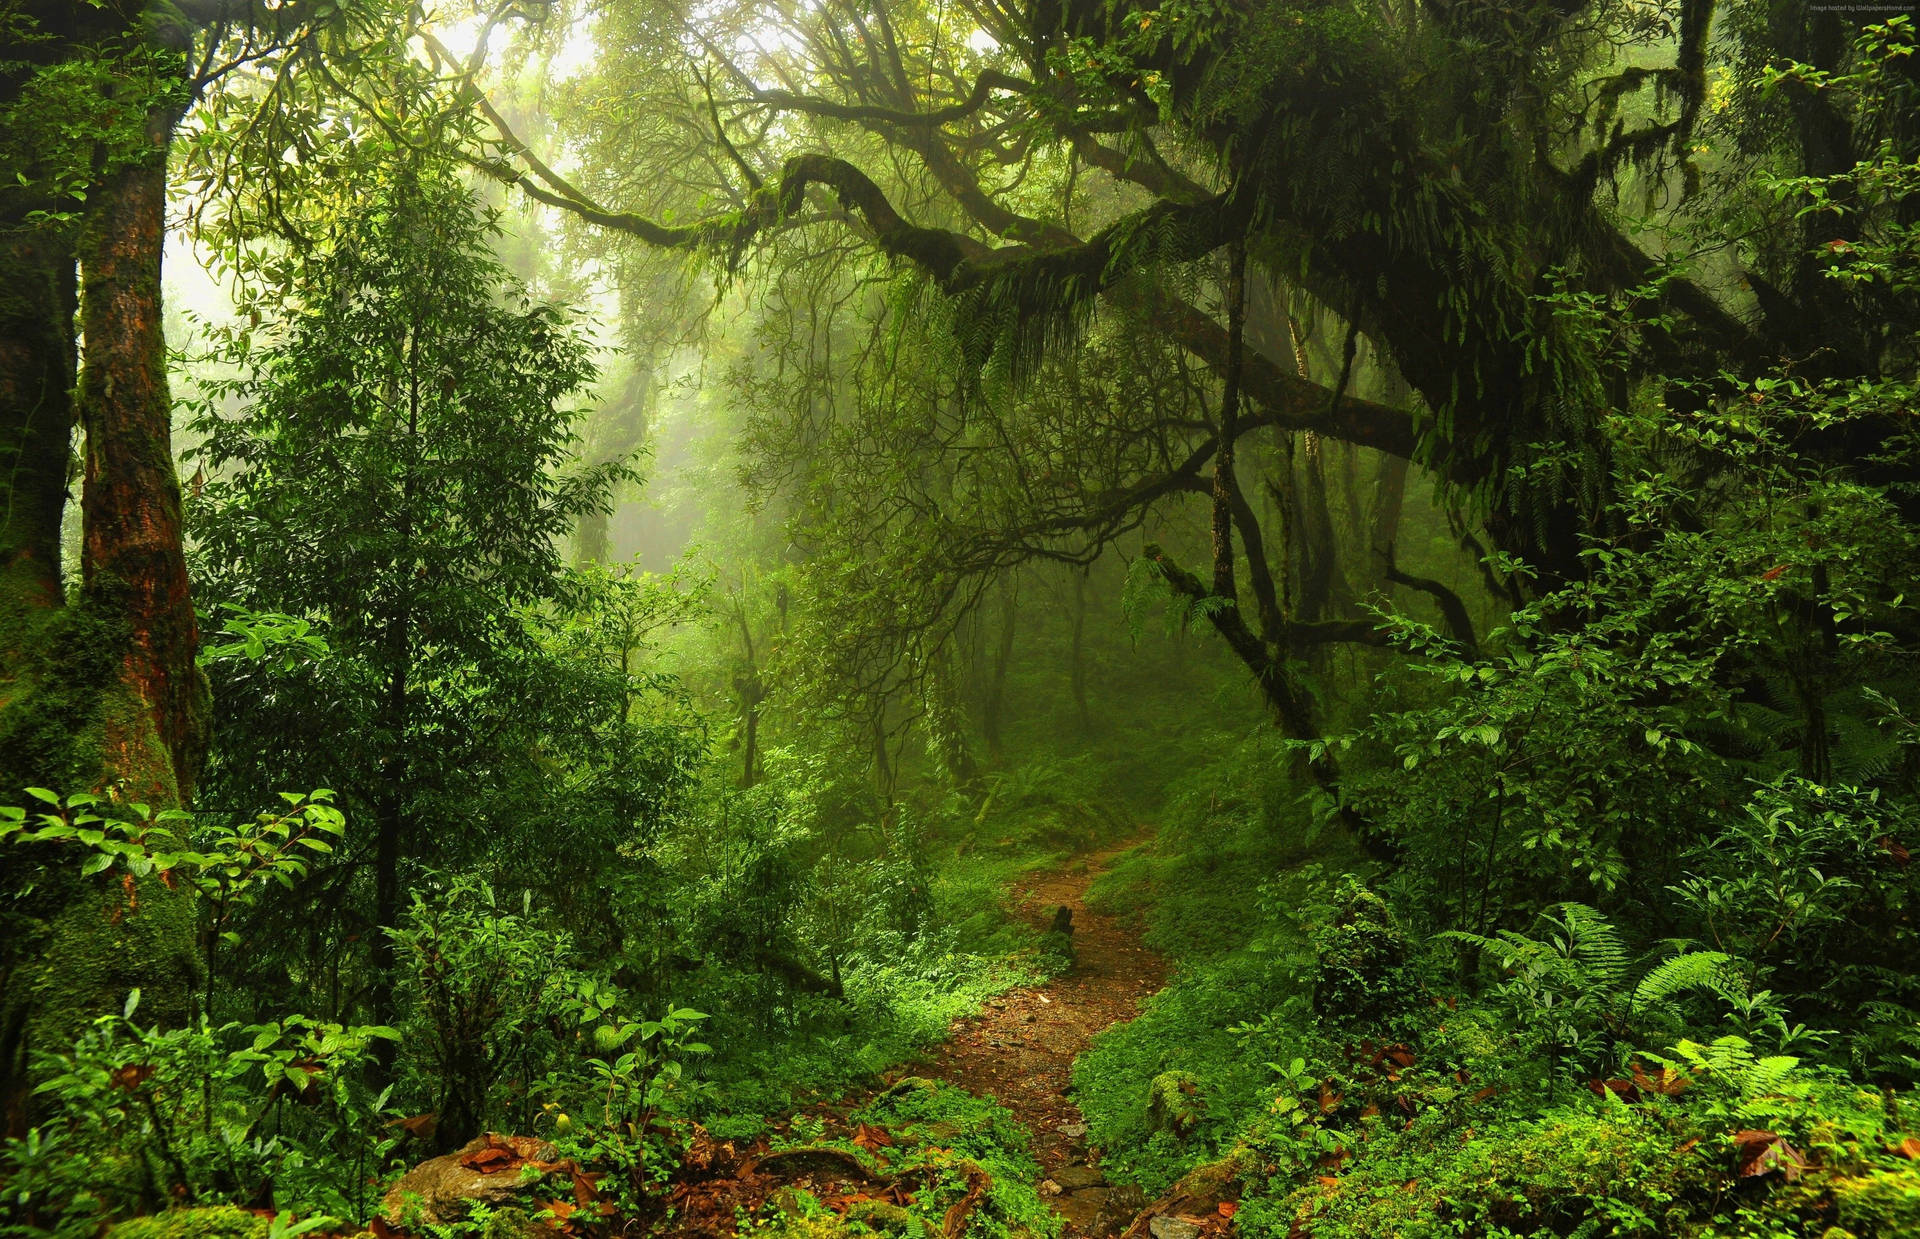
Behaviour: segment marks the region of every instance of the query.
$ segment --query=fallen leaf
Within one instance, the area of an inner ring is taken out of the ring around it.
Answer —
[[[399,1128],[412,1138],[425,1141],[432,1140],[437,1128],[437,1113],[429,1112],[418,1115],[392,1120],[385,1126]]]
[[[883,1147],[892,1147],[895,1143],[894,1139],[883,1129],[861,1122],[857,1126],[851,1142],[871,1152]]]
[[[1230,1201],[1223,1201],[1218,1204],[1217,1210],[1220,1216],[1224,1218],[1232,1218],[1236,1213],[1238,1208],[1237,1203]]]
[[[1742,1178],[1754,1177],[1778,1170],[1787,1181],[1796,1180],[1804,1170],[1807,1164],[1802,1156],[1782,1137],[1771,1131],[1743,1130],[1732,1134],[1739,1156],[1736,1172]]]
[[[490,1143],[486,1146],[461,1158],[459,1165],[482,1174],[492,1174],[511,1169],[526,1160],[510,1148],[503,1145]]]
[[[1912,1160],[1920,1161],[1920,1138],[1909,1136],[1903,1139],[1899,1144],[1889,1147],[1889,1153]]]
[[[1687,1088],[1691,1082],[1670,1067],[1664,1066],[1650,1076],[1638,1062],[1631,1064],[1632,1082],[1640,1091],[1668,1096],[1676,1096]]]

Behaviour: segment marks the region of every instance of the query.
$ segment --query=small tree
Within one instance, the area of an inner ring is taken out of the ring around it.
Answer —
[[[243,377],[209,384],[195,427],[206,439],[196,453],[210,476],[194,519],[195,555],[206,601],[313,616],[331,654],[299,663],[237,666],[216,681],[223,706],[208,791],[213,800],[257,801],[261,782],[321,769],[370,823],[371,927],[365,921],[365,882],[334,896],[335,911],[357,925],[372,957],[371,1011],[390,1017],[392,946],[386,933],[403,911],[403,869],[413,859],[445,859],[462,840],[488,837],[487,797],[547,758],[540,737],[547,699],[577,707],[601,680],[542,658],[529,616],[571,591],[558,545],[582,514],[605,508],[612,486],[628,474],[620,461],[567,472],[576,414],[566,403],[594,376],[587,340],[560,309],[533,302],[488,251],[492,223],[448,170],[412,160],[373,169],[359,213],[338,220],[322,252],[287,269],[279,321],[230,331],[223,342]],[[422,830],[429,819],[465,828]]]

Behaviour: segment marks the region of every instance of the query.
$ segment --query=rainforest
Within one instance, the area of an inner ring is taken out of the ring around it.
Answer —
[[[1920,424],[1920,16],[1902,0],[0,0],[0,1239],[1913,1239],[1920,1236]]]

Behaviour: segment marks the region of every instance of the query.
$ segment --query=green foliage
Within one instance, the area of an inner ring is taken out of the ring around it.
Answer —
[[[180,1028],[149,1027],[136,1022],[137,990],[119,1015],[100,1017],[70,1050],[41,1053],[37,1091],[52,1107],[53,1118],[5,1144],[6,1218],[11,1234],[91,1235],[108,1218],[179,1203],[217,1202],[264,1183],[307,1210],[362,1216],[372,1201],[367,1180],[393,1136],[383,1127],[385,1096],[370,1092],[363,1078],[377,1041],[400,1035],[387,1027],[348,1027],[295,1016],[255,1025],[213,1025],[202,1019]]]
[[[1007,1239],[1024,1234],[1050,1239],[1061,1234],[1062,1220],[1037,1193],[1040,1168],[1029,1151],[1031,1136],[1003,1106],[954,1086],[909,1076],[851,1115],[852,1122],[867,1122],[895,1133],[905,1150],[891,1158],[894,1174],[922,1165],[935,1172],[935,1189],[918,1195],[909,1209],[927,1233],[940,1233],[947,1208],[968,1194],[983,1172],[988,1179],[984,1198],[970,1211],[968,1229]]]

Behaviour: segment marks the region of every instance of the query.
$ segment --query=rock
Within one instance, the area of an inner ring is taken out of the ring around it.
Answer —
[[[854,1203],[848,1208],[845,1217],[850,1222],[863,1223],[875,1231],[894,1234],[908,1234],[912,1228],[912,1218],[907,1210],[897,1205],[877,1200],[863,1200]]]
[[[1150,1230],[1153,1239],[1198,1239],[1202,1231],[1201,1225],[1193,1220],[1169,1215],[1162,1215],[1152,1219]]]
[[[1198,1089],[1198,1081],[1188,1071],[1170,1070],[1159,1074],[1151,1081],[1147,1125],[1150,1132],[1168,1131],[1178,1139],[1184,1139],[1190,1134],[1206,1111],[1206,1104]]]
[[[1089,1125],[1085,1123],[1070,1123],[1061,1125],[1056,1129],[1058,1133],[1070,1139],[1084,1139],[1089,1133]]]
[[[1044,1197],[1053,1197],[1061,1195],[1064,1190],[1060,1184],[1051,1179],[1043,1179],[1037,1186],[1038,1193]]]
[[[1084,1227],[1088,1235],[1101,1239],[1120,1234],[1128,1229],[1148,1203],[1143,1191],[1136,1186],[1127,1185],[1107,1189],[1092,1223]],[[1096,1188],[1066,1198],[1070,1200],[1093,1195]]]
[[[1099,1169],[1091,1166],[1076,1165],[1061,1168],[1053,1174],[1052,1178],[1068,1191],[1073,1191],[1106,1185],[1105,1176]]]
[[[1098,1187],[1078,1191],[1064,1197],[1055,1204],[1057,1211],[1073,1226],[1083,1231],[1091,1229],[1107,1205],[1114,1189]]]
[[[533,1197],[543,1174],[526,1168],[531,1164],[553,1162],[557,1152],[550,1144],[530,1138],[488,1133],[470,1142],[459,1151],[424,1161],[405,1174],[383,1198],[383,1211],[387,1224],[415,1229],[449,1225],[463,1218],[477,1202],[496,1209]]]
[[[878,1100],[892,1099],[917,1092],[931,1092],[937,1087],[933,1081],[919,1076],[906,1076],[896,1082],[879,1095]],[[943,1051],[948,1047],[944,1046],[938,1047]]]

